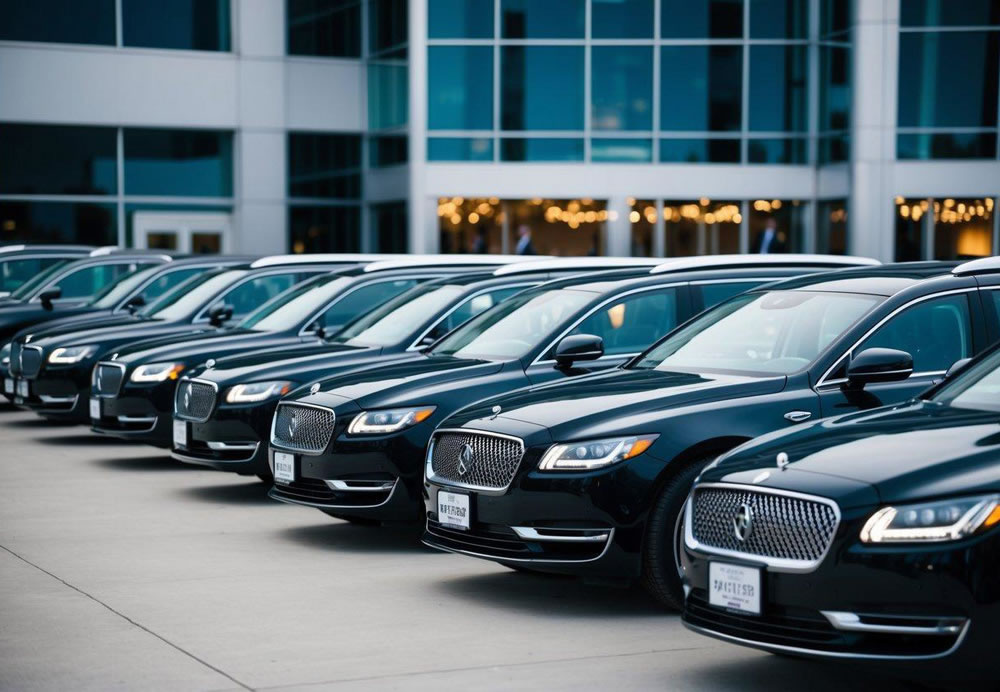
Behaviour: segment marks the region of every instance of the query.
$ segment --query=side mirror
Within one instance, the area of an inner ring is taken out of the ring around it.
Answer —
[[[906,380],[913,372],[913,360],[910,354],[902,350],[883,348],[869,348],[853,357],[848,367],[847,374],[847,388],[852,389],[862,389],[866,384]]]
[[[221,327],[224,323],[232,318],[233,314],[233,307],[230,305],[218,305],[210,310],[209,315],[210,324],[215,327]]]
[[[41,302],[44,309],[49,310],[53,309],[53,302],[61,297],[62,291],[60,287],[54,287],[42,291],[39,295],[39,299]]]
[[[945,374],[945,378],[948,378],[952,376],[963,369],[971,362],[972,358],[964,358],[959,360],[952,364]]]
[[[126,302],[124,306],[129,312],[134,313],[140,308],[146,305],[145,298],[141,295],[135,295]]]
[[[577,361],[594,360],[604,356],[603,338],[590,334],[579,334],[565,337],[557,344],[555,351],[555,359],[558,367],[568,367]]]

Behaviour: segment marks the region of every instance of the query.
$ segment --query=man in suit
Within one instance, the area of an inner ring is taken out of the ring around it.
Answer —
[[[531,230],[527,225],[521,224],[518,229],[519,240],[518,241],[515,252],[519,255],[535,255],[536,253],[531,238]]]
[[[759,233],[756,239],[754,251],[760,254],[773,254],[786,252],[785,235],[777,230],[777,222],[772,216],[766,221],[764,230]]]

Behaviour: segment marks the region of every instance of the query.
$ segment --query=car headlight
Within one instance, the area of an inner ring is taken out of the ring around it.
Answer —
[[[0,350],[0,364],[4,367],[9,367],[10,361],[11,348],[11,344],[7,342]]]
[[[182,363],[155,363],[140,366],[134,370],[130,378],[131,381],[137,383],[154,383],[163,382],[169,379],[176,380],[185,367]]]
[[[81,346],[61,348],[57,348],[52,351],[47,359],[50,364],[59,365],[66,365],[78,363],[92,355],[96,352],[97,347],[93,345]]]
[[[268,381],[264,382],[243,384],[232,386],[226,391],[225,400],[229,404],[252,403],[262,402],[276,396],[287,394],[293,388],[294,383],[287,381]]]
[[[539,469],[554,471],[564,470],[569,471],[590,470],[606,466],[635,457],[645,452],[658,437],[656,434],[613,438],[554,445],[547,450],[539,464]]]
[[[957,540],[1000,523],[1000,494],[959,498],[949,500],[898,506],[889,506],[881,508],[868,519],[860,534],[861,541],[865,543],[913,543],[940,542]]]
[[[348,428],[348,434],[382,434],[395,432],[419,423],[430,417],[437,407],[426,407],[391,409],[363,412],[355,417]]]

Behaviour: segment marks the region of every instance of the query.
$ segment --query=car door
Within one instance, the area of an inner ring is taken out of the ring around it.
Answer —
[[[845,354],[817,386],[824,417],[905,401],[919,394],[940,379],[952,364],[961,359],[971,357],[976,353],[976,344],[984,338],[976,332],[982,329],[977,310],[978,293],[972,289],[935,295],[917,299],[895,310],[859,341]],[[850,358],[870,348],[888,348],[909,352],[913,358],[913,373],[905,380],[867,385],[862,391],[845,389],[847,369]]]

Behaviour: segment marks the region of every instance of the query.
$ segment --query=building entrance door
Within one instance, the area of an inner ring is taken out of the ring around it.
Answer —
[[[136,248],[165,250],[183,253],[206,254],[217,254],[229,251],[232,232],[232,218],[230,214],[218,212],[136,212],[133,217],[133,244]]]

